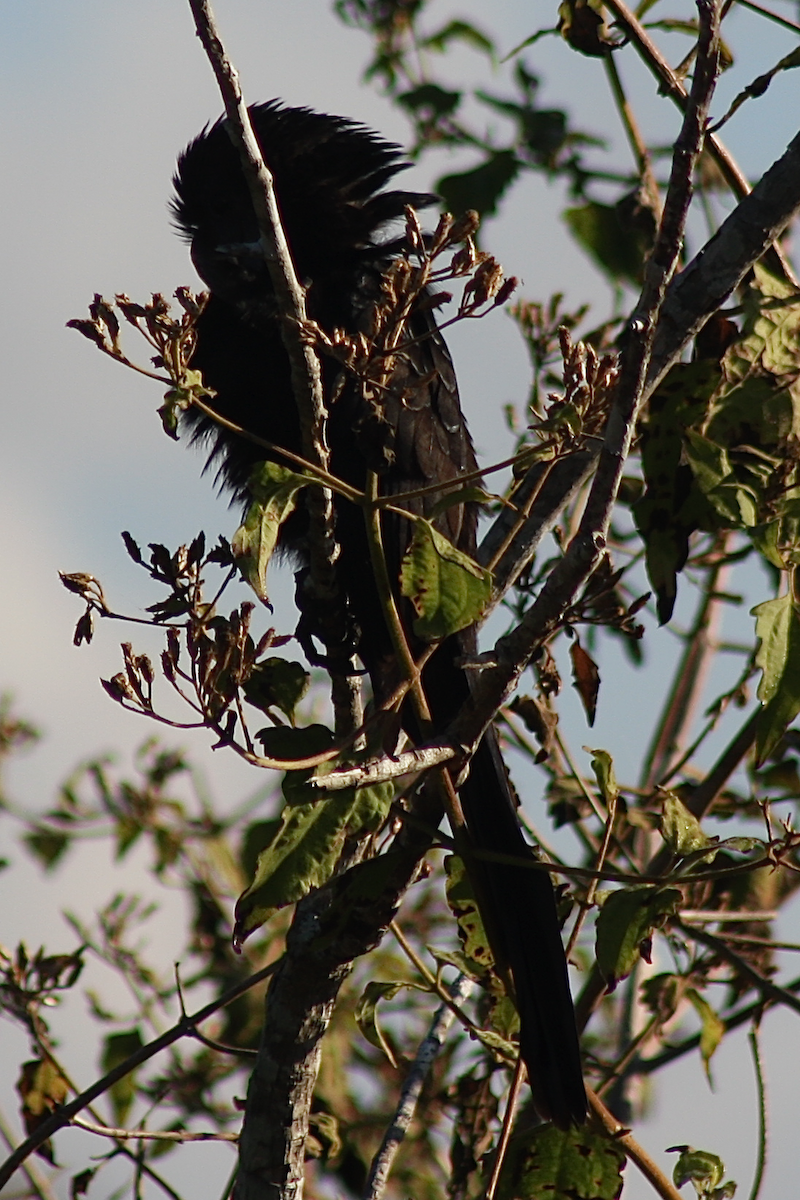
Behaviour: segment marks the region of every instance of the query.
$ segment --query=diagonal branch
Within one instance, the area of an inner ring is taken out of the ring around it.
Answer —
[[[640,56],[659,82],[659,90],[667,94],[683,112],[689,99],[682,81],[672,69],[636,16],[626,5],[623,0],[606,0],[619,25],[630,39]],[[750,192],[749,183],[727,147],[713,134],[708,134],[707,149],[714,159],[734,195],[741,200]],[[773,256],[789,280],[796,283],[794,276],[779,245],[774,244]]]
[[[193,1034],[195,1027],[275,972],[280,960],[267,966],[229,989],[194,1014],[184,1014],[178,1022],[153,1041],[145,1045],[116,1066],[70,1102],[59,1107],[53,1114],[38,1125],[34,1133],[21,1143],[0,1167],[0,1190],[9,1181],[16,1170],[24,1161],[59,1130],[69,1124],[76,1115],[137,1067],[182,1038]]]

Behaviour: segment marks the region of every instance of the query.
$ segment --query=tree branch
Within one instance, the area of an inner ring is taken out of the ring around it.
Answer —
[[[36,1129],[10,1156],[0,1167],[0,1189],[8,1182],[16,1170],[26,1159],[59,1130],[70,1123],[78,1113],[137,1067],[185,1036],[191,1036],[195,1027],[275,972],[280,964],[280,960],[267,966],[229,989],[194,1014],[184,1014],[176,1024],[153,1041],[147,1044],[116,1066],[70,1102],[61,1106]]]
[[[267,993],[264,1025],[256,1064],[250,1082],[240,1145],[240,1169],[236,1183],[235,1200],[263,1200],[265,1194],[289,1199],[302,1195],[305,1142],[307,1138],[311,1098],[316,1080],[322,1043],[339,989],[351,971],[354,960],[375,947],[383,937],[409,886],[417,877],[419,863],[430,843],[430,836],[409,825],[403,827],[391,852],[355,866],[324,888],[297,904],[281,967]],[[441,815],[438,800],[434,800],[433,828]]]
[[[800,209],[800,133],[790,143],[783,155],[772,165],[752,191],[742,199],[717,232],[674,281],[669,290],[662,310],[647,376],[646,397],[652,393],[689,341],[694,338],[712,314],[725,302],[747,273],[785,229]]]
[[[363,1195],[365,1200],[381,1200],[393,1162],[411,1124],[425,1079],[446,1038],[447,1033],[455,1018],[454,1009],[443,1003],[435,1014],[428,1033],[422,1042],[407,1074],[392,1122],[385,1133],[381,1145],[372,1162],[369,1177]],[[472,980],[462,974],[457,978],[449,989],[454,1003],[461,1004],[469,995],[474,985]]]
[[[616,1119],[592,1090],[587,1087],[587,1096],[592,1116],[604,1131],[617,1144],[621,1146],[627,1156],[637,1167],[663,1200],[684,1200],[673,1184],[644,1149],[633,1137],[628,1129]]]
[[[632,11],[620,0],[607,0],[608,6],[615,15],[620,26],[629,37],[640,56],[659,81],[659,87],[683,112],[688,99],[685,87]],[[707,148],[735,196],[741,201],[750,191],[749,183],[728,149],[715,135],[710,134],[707,139]],[[775,244],[774,249],[775,263],[796,286],[797,281],[779,245]]]

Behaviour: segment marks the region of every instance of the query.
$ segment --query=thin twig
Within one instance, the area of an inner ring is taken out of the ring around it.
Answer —
[[[526,1077],[526,1069],[523,1061],[520,1057],[516,1064],[507,1096],[500,1137],[495,1152],[490,1177],[484,1195],[484,1200],[494,1200],[495,1194],[506,1157],[513,1127],[513,1121],[520,1093]]]
[[[632,11],[620,0],[607,0],[609,7],[628,36],[642,59],[659,80],[660,87],[681,110],[685,110],[688,98],[686,90],[681,80],[675,73]],[[716,136],[710,135],[707,141],[708,148],[729,186],[740,201],[750,192],[749,183],[730,152]],[[787,279],[797,284],[795,277],[779,245],[774,244],[774,253]],[[776,233],[774,238],[765,246],[765,250],[775,242],[780,234]]]
[[[629,1130],[617,1120],[602,1102],[594,1091],[587,1087],[587,1094],[591,1115],[605,1133],[618,1145],[623,1149],[626,1155],[642,1173],[662,1200],[684,1200],[672,1183],[642,1146],[635,1140]]]
[[[700,1045],[701,1035],[699,1032],[649,1058],[641,1060],[637,1063],[631,1073],[635,1075],[650,1075],[689,1053],[694,1052]],[[723,1023],[725,1034],[758,1018],[771,1003],[759,996],[758,1000],[743,1007],[726,1016],[719,1016]],[[785,991],[793,993],[800,991],[800,976],[785,985]]]
[[[138,1140],[182,1143],[200,1141],[218,1141],[238,1143],[240,1134],[215,1131],[192,1132],[187,1130],[177,1131],[156,1131],[141,1129],[135,1130],[111,1127],[86,1121],[75,1116],[70,1123],[73,1126],[98,1135],[110,1138],[117,1141]]]
[[[42,1123],[10,1156],[0,1167],[0,1189],[5,1185],[19,1166],[34,1152],[60,1129],[69,1124],[76,1115],[136,1068],[182,1038],[191,1034],[194,1026],[206,1020],[221,1008],[230,1004],[276,971],[282,960],[277,960],[230,988],[192,1015],[187,1015],[159,1037],[148,1043],[117,1065],[71,1101],[63,1105]]]
[[[778,985],[758,972],[744,959],[729,947],[723,939],[699,927],[675,918],[671,923],[675,928],[680,928],[688,938],[704,945],[729,964],[755,988],[759,991],[763,998],[785,1006],[800,1014],[800,1000],[787,989]]]
[[[449,989],[444,986],[421,958],[406,937],[397,921],[391,921],[390,930],[408,959],[424,979],[426,983],[452,1011],[463,1027],[476,1036],[480,1036],[481,1030],[464,1011]]]
[[[692,627],[685,635],[684,653],[675,670],[672,684],[656,728],[655,736],[644,760],[640,786],[645,790],[650,789],[667,771],[667,765],[679,749],[682,735],[693,719],[696,706],[700,698],[715,650],[714,641],[722,612],[722,602],[718,594],[724,586],[722,580],[725,569],[724,554],[727,537],[723,534],[717,555],[710,566]]]
[[[52,1189],[48,1180],[33,1160],[23,1164],[22,1170],[28,1181],[32,1193],[37,1196],[39,1200],[56,1200],[56,1194]],[[6,1119],[4,1113],[0,1112],[0,1136],[5,1143],[8,1151],[14,1151],[18,1144]]]
[[[768,1133],[766,1095],[766,1087],[763,1072],[758,1033],[758,1027],[755,1023],[749,1033],[749,1041],[751,1049],[756,1077],[758,1096],[759,1124],[759,1135],[756,1168],[749,1200],[757,1200],[761,1190],[767,1158]]]
[[[443,1003],[439,1008],[406,1076],[392,1122],[385,1132],[381,1145],[372,1162],[368,1179],[363,1195],[365,1200],[381,1200],[393,1162],[413,1119],[424,1082],[455,1018],[455,1012],[451,1006]],[[448,988],[453,1002],[460,1006],[468,997],[474,985],[472,979],[461,973]]]
[[[582,927],[588,913],[592,907],[599,883],[599,877],[591,881],[587,890],[585,898],[579,901],[579,909],[569,939],[565,953],[569,962]],[[603,869],[613,834],[613,828],[617,806],[617,797],[613,796],[609,803],[603,839],[596,858],[595,869],[599,875]]]

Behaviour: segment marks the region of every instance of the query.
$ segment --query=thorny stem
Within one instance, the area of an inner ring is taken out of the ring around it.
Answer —
[[[756,1022],[749,1032],[749,1041],[753,1058],[758,1096],[759,1124],[758,1150],[757,1155],[756,1168],[750,1194],[749,1200],[757,1200],[760,1192],[766,1166],[768,1130],[766,1098],[766,1086],[763,1073],[758,1034],[758,1026]]]

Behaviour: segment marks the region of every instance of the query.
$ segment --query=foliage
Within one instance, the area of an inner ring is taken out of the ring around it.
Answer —
[[[234,1139],[248,1071],[260,1037],[264,975],[289,960],[301,916],[320,923],[319,959],[398,899],[400,915],[376,920],[340,971],[307,1129],[308,1194],[381,1194],[367,1178],[424,1033],[455,1013],[455,1031],[440,1039],[415,1096],[414,1118],[392,1167],[391,1194],[470,1200],[495,1187],[497,1197],[619,1196],[628,1159],[642,1165],[645,1155],[624,1129],[644,1111],[639,1084],[677,1057],[698,1051],[710,1080],[715,1051],[728,1032],[777,1003],[797,1009],[797,984],[781,983],[772,923],[797,886],[800,858],[791,820],[800,795],[800,738],[791,725],[800,711],[800,602],[795,576],[800,558],[800,308],[796,286],[774,250],[748,272],[731,304],[697,337],[692,361],[675,362],[637,415],[625,477],[616,481],[614,511],[591,569],[518,664],[528,691],[494,705],[490,714],[527,778],[543,779],[549,819],[573,835],[569,861],[548,849],[547,866],[564,882],[560,898],[599,1123],[567,1134],[541,1123],[523,1100],[501,1169],[495,1153],[515,1058],[516,1012],[459,861],[439,836],[426,862],[397,885],[396,831],[417,818],[409,762],[396,760],[397,711],[375,713],[344,738],[322,723],[309,663],[283,656],[296,634],[265,627],[267,572],[280,523],[321,479],[313,463],[263,464],[251,489],[254,502],[235,536],[207,551],[204,533],[174,551],[154,543],[147,554],[125,533],[126,552],[162,592],[147,611],[165,637],[159,664],[124,642],[122,669],[103,683],[112,702],[171,729],[199,728],[257,769],[284,771],[281,795],[270,785],[232,810],[206,797],[181,750],[146,742],[130,774],[103,760],[84,765],[44,814],[0,794],[3,813],[41,869],[55,872],[81,842],[102,837],[111,859],[147,849],[155,894],[177,888],[190,902],[186,946],[174,979],[157,972],[141,944],[156,903],[115,894],[88,924],[70,916],[75,944],[63,950],[0,951],[0,1009],[26,1031],[33,1058],[21,1067],[18,1089],[27,1132],[35,1136],[76,1091],[51,1033],[48,1008],[76,995],[83,964],[90,958],[128,986],[127,1003],[87,993],[108,1109],[87,1111],[109,1144],[105,1156],[72,1179],[73,1196],[100,1190],[105,1164],[124,1156],[136,1181],[175,1196],[157,1160],[196,1135]],[[455,551],[421,518],[398,583],[426,640],[445,638],[502,602],[508,630],[484,661],[486,676],[535,618],[582,527],[587,482],[568,491],[547,527],[554,536],[498,584],[504,557],[563,465],[596,452],[624,378],[617,356],[622,299],[647,276],[647,257],[669,218],[658,148],[645,145],[625,96],[619,69],[634,47],[648,56],[640,19],[696,42],[699,23],[677,19],[663,0],[620,18],[620,5],[566,0],[512,55],[506,83],[455,88],[431,69],[458,46],[472,50],[482,71],[500,58],[491,36],[463,20],[436,24],[434,0],[336,0],[341,17],[370,34],[374,50],[367,75],[409,115],[416,157],[438,147],[467,150],[471,165],[438,181],[453,213],[427,238],[409,212],[405,253],[386,274],[367,337],[329,336],[309,324],[307,340],[377,390],[404,338],[406,315],[426,294],[446,324],[475,318],[508,301],[516,283],[476,243],[478,217],[496,214],[514,183],[528,170],[566,184],[565,229],[614,286],[613,312],[578,338],[587,310],[564,312],[562,297],[517,300],[512,313],[532,361],[530,394],[511,419],[517,431],[511,494],[494,498],[477,479],[443,503],[481,502],[493,516],[496,552],[476,562]],[[647,680],[645,620],[673,621],[677,603],[686,628],[674,627],[679,653],[637,779],[617,780],[610,750],[592,749],[592,773],[581,770],[557,717],[564,644],[588,723],[613,696],[596,663],[613,637]],[[209,395],[187,364],[202,298],[179,288],[177,316],[160,294],[146,304],[95,297],[87,319],[70,323],[110,357],[165,384],[162,424],[175,437],[180,411]],[[543,107],[527,55],[557,35],[576,53],[602,62],[633,160],[622,168],[564,111]],[[734,682],[696,717],[706,671],[724,649],[708,634],[721,610],[738,602],[726,581],[740,572],[764,589]],[[673,1184],[722,1198],[734,1194],[718,1155],[680,1146]],[[77,645],[90,641],[96,620],[120,620],[93,574],[61,577],[86,606],[74,632]],[[0,757],[30,742],[34,731],[5,705],[0,710]],[[125,326],[144,335],[155,354],[154,370],[139,368],[121,345]],[[381,499],[325,479],[379,527]],[[797,59],[790,55],[741,91],[726,120]],[[239,572],[265,604],[222,605]],[[713,220],[712,190],[720,184],[704,159],[695,182]],[[201,1023],[187,1016],[189,1004],[208,1003],[209,982],[218,997]],[[649,1176],[658,1195],[675,1196],[663,1170]],[[711,735],[722,728],[728,741],[709,766]],[[690,64],[687,60],[665,89],[674,101]],[[57,1143],[43,1134],[38,1152],[53,1162]],[[475,985],[457,1004],[450,993],[464,979]],[[462,289],[450,318],[446,286]],[[144,1136],[135,1151],[123,1125]],[[418,682],[409,675],[393,706]],[[165,1024],[177,1032],[160,1047]]]

